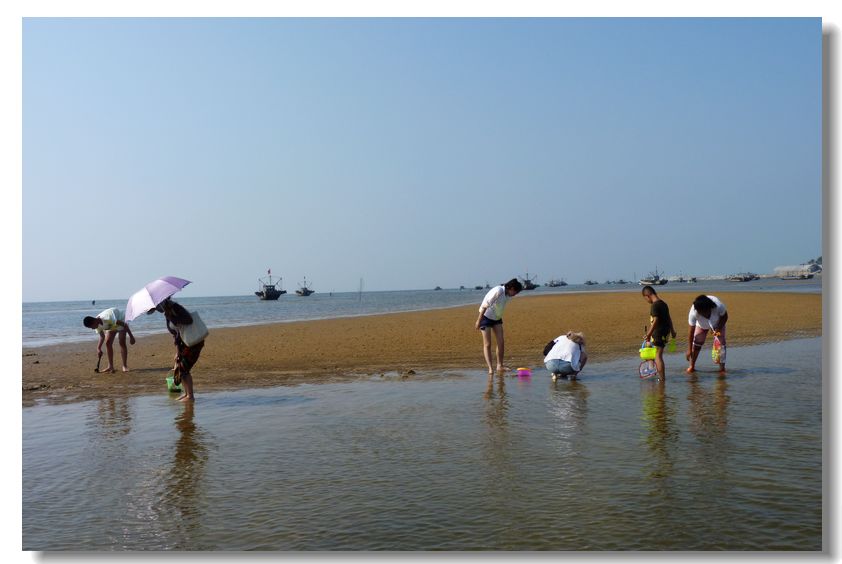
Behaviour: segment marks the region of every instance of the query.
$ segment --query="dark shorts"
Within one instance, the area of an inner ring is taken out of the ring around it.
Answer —
[[[192,346],[188,346],[179,340],[177,345],[178,357],[176,363],[176,367],[174,371],[174,382],[177,386],[181,382],[182,376],[189,375],[192,368],[198,360],[202,349],[204,345],[204,340]]]
[[[492,320],[483,315],[479,325],[480,330],[484,330],[485,328],[490,327],[497,325],[501,325],[503,323],[502,319],[498,320]]]
[[[661,335],[653,334],[652,337],[652,343],[654,347],[664,348],[668,342],[670,334],[666,333]]]

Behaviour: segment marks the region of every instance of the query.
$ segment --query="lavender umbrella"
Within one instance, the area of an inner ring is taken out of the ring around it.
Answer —
[[[177,292],[190,283],[190,281],[172,276],[165,276],[149,283],[143,288],[130,297],[126,306],[125,317],[126,321],[132,321],[140,315],[155,307],[163,301]]]

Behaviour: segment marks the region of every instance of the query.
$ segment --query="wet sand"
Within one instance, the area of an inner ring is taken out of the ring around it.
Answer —
[[[478,314],[478,304],[439,310],[233,328],[212,329],[193,373],[197,396],[206,391],[332,380],[390,373],[408,378],[439,370],[485,370],[480,333],[473,327]],[[638,293],[592,293],[532,296],[525,292],[508,303],[505,314],[506,366],[542,367],[542,350],[547,341],[570,329],[585,332],[591,363],[628,356],[634,364],[650,307]],[[119,346],[114,348],[116,374],[96,373],[96,337],[92,335],[90,342],[22,349],[22,401],[24,406],[40,401],[60,403],[147,393],[166,393],[164,379],[173,362],[175,350],[169,333],[139,338],[134,346],[129,346],[129,373],[120,372]],[[822,335],[822,296],[818,294],[724,292],[716,294],[729,308],[728,336],[730,347]],[[686,349],[688,309],[697,292],[663,292],[662,296],[669,306],[678,337],[678,350]],[[683,370],[684,366],[667,366],[669,372]]]

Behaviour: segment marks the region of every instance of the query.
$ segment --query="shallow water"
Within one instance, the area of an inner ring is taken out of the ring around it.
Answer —
[[[544,369],[536,368],[530,378],[493,377],[474,371],[401,377],[388,375],[363,381],[201,394],[193,407],[165,395],[23,409],[23,546],[25,550],[201,549],[224,550],[822,550],[821,339],[811,339],[729,350],[730,376],[720,380],[711,365],[692,379],[683,375],[680,354],[667,355],[668,381],[639,381],[636,359],[587,366],[581,381],[552,383]]]

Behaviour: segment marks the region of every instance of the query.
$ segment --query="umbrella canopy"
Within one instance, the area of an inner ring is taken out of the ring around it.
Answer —
[[[174,294],[191,282],[191,281],[172,276],[165,276],[149,283],[143,288],[130,297],[126,306],[125,317],[126,321],[132,321],[140,315],[155,307],[166,299]]]

